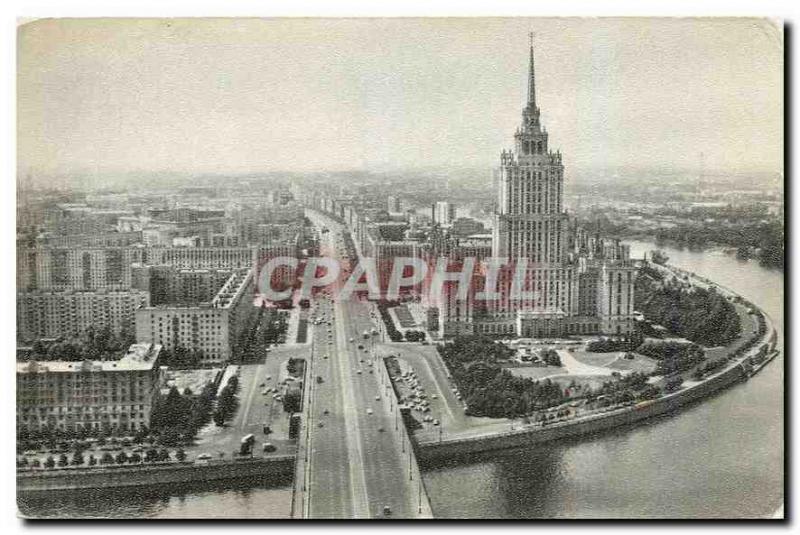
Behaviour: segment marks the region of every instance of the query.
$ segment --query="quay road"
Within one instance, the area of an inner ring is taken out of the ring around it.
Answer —
[[[309,373],[310,392],[306,409],[307,420],[301,440],[305,440],[305,470],[303,516],[309,518],[411,518],[430,516],[430,511],[411,446],[408,442],[399,415],[399,410],[378,369],[383,364],[374,357],[378,319],[366,303],[358,301],[336,302],[330,293],[319,293],[312,301],[311,317],[321,322],[310,326],[312,333],[312,355]],[[338,257],[343,246],[341,225],[325,220],[330,232],[322,233],[322,249],[327,256]]]

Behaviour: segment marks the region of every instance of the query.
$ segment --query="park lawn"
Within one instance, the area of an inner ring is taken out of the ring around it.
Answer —
[[[617,352],[601,353],[589,352],[582,350],[576,350],[571,353],[574,358],[583,364],[600,367],[607,367],[619,357],[625,354],[622,352]]]
[[[621,356],[608,365],[607,367],[614,370],[625,371],[632,371],[644,373],[651,373],[657,368],[657,361],[644,355],[634,354],[635,356],[633,360],[628,360]]]
[[[530,378],[535,380],[554,375],[566,373],[566,369],[564,367],[550,366],[541,367],[535,366],[516,366],[504,368],[519,377]]]

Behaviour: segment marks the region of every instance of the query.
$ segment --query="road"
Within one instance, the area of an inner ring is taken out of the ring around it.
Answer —
[[[310,352],[310,345],[288,345],[272,347],[263,363],[240,365],[240,374],[239,407],[231,421],[221,428],[211,423],[199,432],[194,445],[186,450],[188,454],[208,453],[215,457],[221,452],[229,459],[238,448],[242,437],[251,433],[255,434],[258,442],[254,454],[263,455],[262,442],[271,442],[276,448],[275,455],[292,453],[296,450],[295,441],[288,439],[288,413],[284,412],[282,403],[274,399],[270,393],[265,396],[262,392],[267,388],[280,387],[278,383],[282,369],[289,358],[297,358],[308,359]],[[264,424],[271,426],[272,432],[269,436],[262,433]]]
[[[387,387],[381,384],[373,354],[379,337],[371,333],[377,328],[377,321],[367,303],[357,301],[337,302],[323,293],[312,300],[312,317],[322,322],[312,326],[313,350],[309,412],[307,514],[311,518],[382,518],[386,507],[391,510],[391,518],[413,518],[419,515],[421,485],[411,468],[416,462],[408,444],[403,440],[396,405],[383,399]],[[327,226],[331,231],[323,234],[322,248],[329,256],[340,257],[343,228],[328,219],[323,222],[310,218],[319,226]]]

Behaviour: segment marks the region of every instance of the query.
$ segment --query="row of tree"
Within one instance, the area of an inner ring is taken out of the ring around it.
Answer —
[[[17,468],[31,467],[35,468],[42,467],[49,469],[59,467],[88,465],[89,466],[119,464],[132,464],[162,462],[168,462],[173,460],[169,451],[163,448],[159,450],[150,448],[142,455],[137,452],[129,454],[123,451],[115,455],[109,452],[105,452],[98,458],[91,454],[85,457],[82,452],[76,452],[70,460],[66,454],[62,453],[56,458],[50,454],[42,464],[37,458],[30,461],[24,457],[17,459]],[[175,454],[175,460],[182,462],[186,459],[186,454],[183,449],[178,449]]]
[[[634,351],[643,343],[644,338],[641,332],[636,329],[629,337],[613,338],[602,338],[588,342],[586,348],[588,352],[604,353],[626,351]]]
[[[32,344],[31,351],[26,355],[20,355],[20,360],[53,361],[57,360],[66,361],[117,359],[136,341],[130,330],[124,330],[119,333],[114,333],[108,325],[98,329],[91,326],[78,336],[53,342],[36,341]]]
[[[646,400],[657,398],[661,393],[660,389],[656,386],[648,382],[648,376],[639,372],[633,372],[625,376],[617,375],[614,380],[604,382],[600,388],[592,390],[586,393],[585,397],[589,403],[595,403],[601,407]]]
[[[239,381],[237,375],[232,375],[227,382],[221,391],[217,400],[217,404],[216,409],[213,414],[213,420],[215,424],[220,427],[233,417],[238,409],[239,405],[237,394],[239,390]]]
[[[410,342],[420,342],[425,340],[426,336],[425,332],[417,330],[409,330],[405,332],[404,339]]]
[[[390,307],[397,306],[398,302],[388,301],[380,301],[377,306],[383,322],[385,326],[387,334],[392,342],[399,342],[403,341],[403,335],[396,327],[388,310]]]
[[[653,374],[666,376],[681,372],[690,370],[702,363],[706,359],[705,352],[700,346],[692,343],[686,343],[674,341],[665,341],[661,342],[648,342],[640,346],[637,350],[638,353],[657,360],[657,365]]]

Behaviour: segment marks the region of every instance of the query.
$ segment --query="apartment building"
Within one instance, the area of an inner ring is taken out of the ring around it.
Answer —
[[[149,424],[152,409],[160,388],[161,372],[158,363],[161,348],[158,344],[142,343],[131,345],[127,353],[118,360],[110,361],[84,361],[80,362],[58,361],[36,362],[17,362],[17,431],[38,431],[49,429],[76,431],[82,428],[133,431]]]

